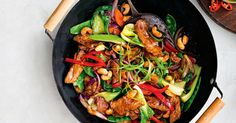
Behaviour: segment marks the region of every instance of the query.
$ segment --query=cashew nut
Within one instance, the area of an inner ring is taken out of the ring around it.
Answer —
[[[189,40],[188,36],[184,35],[183,37],[183,41],[182,41],[185,46],[187,44]]]
[[[156,26],[154,26],[153,25],[152,30],[153,35],[157,37],[157,38],[161,38],[163,34],[159,31],[158,31]]]
[[[106,45],[100,44],[95,48],[95,51],[101,51],[105,50],[106,47],[104,46]]]
[[[99,68],[97,71],[98,74],[107,75],[108,73],[108,71],[104,68]]]
[[[109,108],[109,109],[104,112],[108,115],[111,115],[113,112],[113,110]]]
[[[124,22],[128,21],[131,17],[132,16],[124,16],[123,19]]]
[[[185,48],[185,46],[182,41],[183,38],[181,37],[177,39],[177,46],[182,50],[186,49]]]
[[[122,3],[122,8],[124,8],[123,15],[125,15],[129,13],[130,9],[130,8],[129,4],[124,3],[123,5]]]
[[[168,74],[165,78],[166,81],[172,81],[173,79],[173,77],[169,75]]]
[[[105,81],[110,79],[112,76],[112,72],[110,70],[107,75],[103,75],[101,76],[102,80],[106,80]]]
[[[89,34],[93,34],[91,33],[93,32],[91,28],[87,27],[84,27],[81,31],[81,35],[85,36],[85,35]]]

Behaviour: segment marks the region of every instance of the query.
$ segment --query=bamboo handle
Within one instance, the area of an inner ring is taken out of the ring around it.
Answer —
[[[61,20],[64,16],[68,10],[74,2],[74,0],[61,0],[60,4],[57,7],[47,21],[44,25],[44,28],[51,32],[54,30],[57,25]]]
[[[196,123],[207,123],[211,122],[211,121],[216,114],[224,107],[224,103],[221,99],[217,97],[213,102],[201,116],[197,121]]]

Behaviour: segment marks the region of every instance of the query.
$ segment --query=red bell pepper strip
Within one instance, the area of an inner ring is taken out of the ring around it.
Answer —
[[[221,6],[225,9],[229,11],[231,11],[233,8],[232,4],[228,3],[230,2],[221,1]]]
[[[178,50],[176,50],[166,39],[165,41],[165,45],[170,51],[174,52],[178,52]]]
[[[65,61],[68,62],[81,65],[84,66],[88,66],[92,67],[99,66],[103,67],[106,66],[105,64],[101,63],[94,63],[82,61],[68,58],[66,58]]]
[[[93,52],[89,52],[88,54],[93,54],[91,55],[99,54],[103,54],[103,52],[101,51],[91,51]]]
[[[166,86],[161,89],[156,88],[151,85],[147,84],[139,84],[138,86],[143,89],[149,91],[154,92],[152,93],[156,92],[161,93],[165,92],[168,88],[170,86]]]
[[[164,123],[164,122],[160,120],[153,116],[149,119],[155,122],[156,123]]]
[[[147,90],[153,93],[157,98],[163,102],[163,104],[165,104],[172,112],[174,109],[174,108],[171,104],[161,93],[162,93],[166,90],[167,90],[169,86],[165,86],[164,88],[160,89],[158,89],[150,85],[146,84],[139,84],[138,86],[143,89]]]
[[[164,50],[168,52],[169,53],[173,52],[165,46],[164,47],[163,46]]]
[[[215,12],[219,10],[221,6],[218,0],[211,0],[211,6],[210,4],[209,8],[211,12]]]
[[[118,82],[114,84],[113,83],[112,88],[116,88],[121,86],[121,84],[122,83]]]

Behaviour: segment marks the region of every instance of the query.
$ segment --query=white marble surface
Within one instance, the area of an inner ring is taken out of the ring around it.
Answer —
[[[12,1],[6,0],[0,0],[0,49],[0,56],[2,57],[0,61],[1,68],[0,77],[0,123],[78,123],[78,122],[64,104],[58,92],[53,78],[52,65],[52,44],[48,38],[44,33],[43,24],[59,2],[59,0],[16,0]],[[235,67],[236,53],[236,34],[231,33],[222,28],[217,25],[204,13],[195,0],[191,0],[202,14],[208,23],[214,37],[216,45],[218,58],[218,68],[217,81],[224,93],[225,108],[213,119],[213,123],[231,123],[236,122],[234,118],[236,112],[235,108],[236,98],[236,91],[235,87],[236,77]],[[193,123],[201,115],[206,108],[219,94],[214,90],[207,103],[201,111],[192,121]]]

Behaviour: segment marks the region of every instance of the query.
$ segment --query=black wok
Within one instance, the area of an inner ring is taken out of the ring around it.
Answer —
[[[173,15],[176,19],[178,28],[183,26],[185,31],[191,36],[191,40],[188,45],[187,51],[189,51],[196,55],[197,59],[197,63],[203,68],[201,74],[202,80],[201,84],[200,89],[192,105],[188,111],[182,114],[181,118],[178,122],[184,123],[192,120],[205,104],[211,92],[212,92],[213,86],[210,81],[211,79],[215,80],[217,71],[217,58],[215,46],[213,38],[208,26],[203,18],[196,8],[187,0],[133,0],[133,2],[138,11],[144,13],[153,13],[159,16],[163,19],[169,14]],[[92,14],[97,7],[101,5],[109,4],[112,2],[109,0],[80,0],[71,10],[64,20],[60,27],[55,39],[53,43],[53,70],[58,89],[65,103],[69,109],[74,115],[77,119],[83,123],[95,123],[106,122],[94,116],[90,115],[87,111],[78,100],[78,96],[74,90],[72,85],[65,84],[64,79],[70,67],[69,63],[64,62],[64,57],[72,57],[75,52],[76,52],[77,48],[76,42],[72,41],[73,36],[69,32],[70,27],[74,25],[87,20],[91,18]]]

